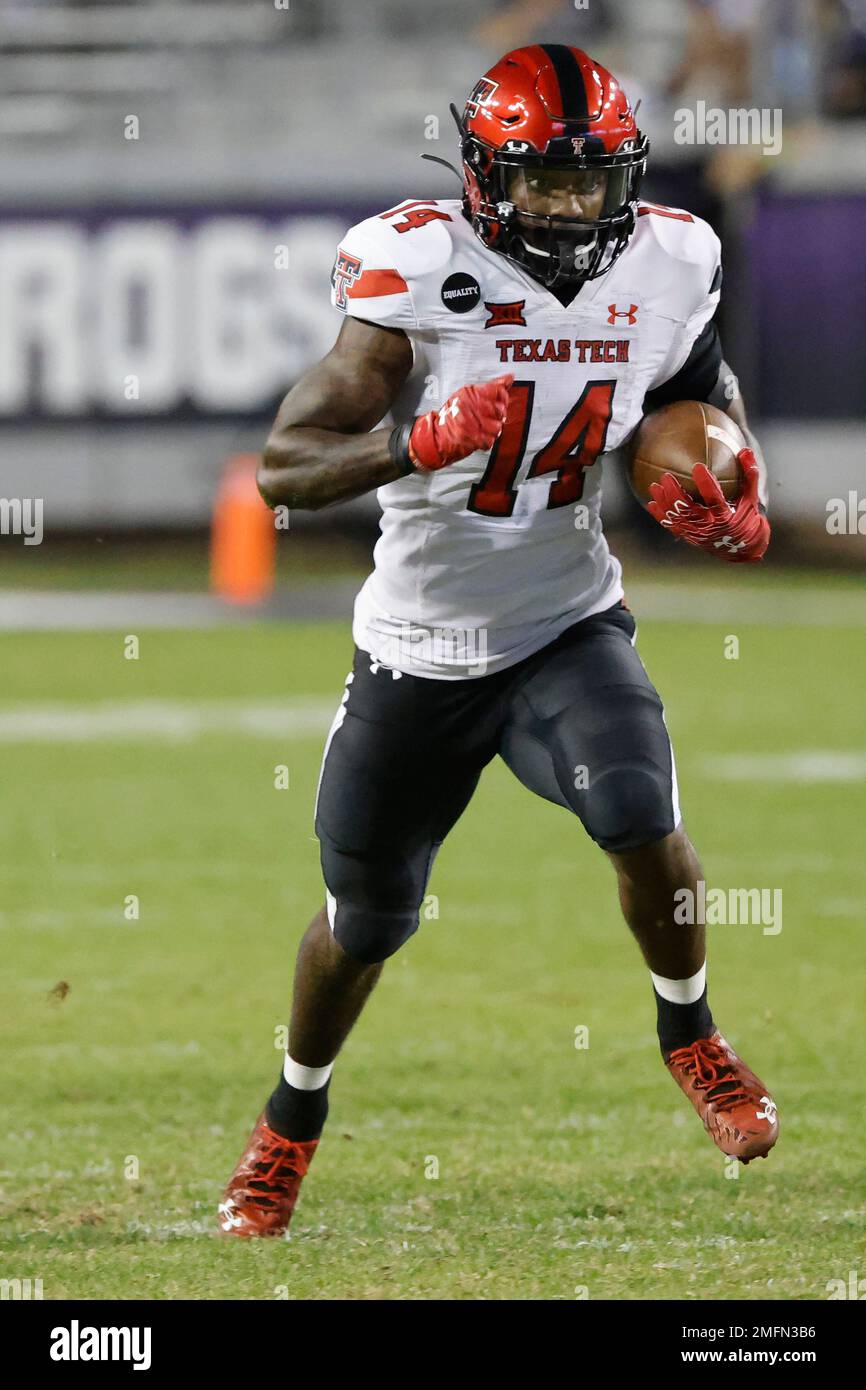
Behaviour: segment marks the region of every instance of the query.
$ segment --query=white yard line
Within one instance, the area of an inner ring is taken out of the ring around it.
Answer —
[[[212,628],[249,620],[249,610],[232,607],[207,594],[152,591],[123,591],[0,590],[0,631],[86,631],[109,630],[135,631],[146,628]]]
[[[825,589],[818,586],[805,588],[747,587],[735,582],[729,585],[675,585],[638,580],[630,584],[626,572],[624,582],[627,601],[638,621],[680,621],[699,624],[740,623],[748,625],[826,627],[858,627],[866,625],[866,591]]]
[[[332,697],[300,697],[277,701],[196,701],[146,700],[77,705],[58,702],[0,707],[0,743],[77,743],[128,740],[188,742],[210,734],[228,734],[250,738],[318,738],[325,734],[339,704],[339,692]]]
[[[729,754],[706,757],[700,763],[701,770],[706,776],[725,781],[785,783],[856,783],[866,780],[866,751],[845,751],[821,749],[804,749],[796,752],[751,754]]]
[[[363,579],[335,578],[323,582],[278,590],[265,605],[234,606],[211,594],[184,591],[92,590],[0,590],[0,631],[106,631],[135,632],[146,629],[214,629],[267,620],[288,621],[324,620],[343,617],[350,624],[354,597]]]
[[[302,696],[270,701],[237,699],[224,701],[144,700],[78,704],[54,702],[0,706],[0,744],[50,744],[130,741],[188,743],[212,734],[254,739],[323,739],[340,700],[336,693],[333,697]],[[856,783],[866,780],[866,750],[804,749],[785,753],[707,755],[698,762],[699,773],[720,781],[779,783]]]
[[[0,590],[0,631],[109,631],[134,632],[143,629],[215,628],[253,621],[342,620],[350,627],[353,597],[363,580],[343,577],[299,588],[278,590],[271,601],[262,608],[235,608],[206,593],[159,591],[76,591]],[[630,576],[627,569],[624,577],[627,599],[638,620],[783,626],[849,627],[866,625],[866,592],[832,586],[787,587],[782,580],[770,586],[742,584],[741,577],[731,576],[731,582],[694,583],[683,580],[682,584]]]

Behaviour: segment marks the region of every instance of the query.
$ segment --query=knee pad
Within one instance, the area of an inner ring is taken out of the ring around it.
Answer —
[[[328,918],[335,940],[354,959],[365,964],[379,963],[394,954],[417,930],[426,884],[438,845],[420,845],[409,850],[371,853],[365,850],[352,852],[323,838],[321,842],[321,865],[327,893]]]
[[[590,778],[581,812],[581,818],[589,834],[604,849],[613,852],[625,852],[662,839],[674,830],[676,822],[671,774],[651,762],[635,761],[605,769]]]
[[[415,933],[419,925],[419,907],[396,907],[390,908],[358,903],[342,897],[337,898],[329,891],[327,895],[328,917],[335,940],[350,957],[363,964],[377,964],[391,956]]]

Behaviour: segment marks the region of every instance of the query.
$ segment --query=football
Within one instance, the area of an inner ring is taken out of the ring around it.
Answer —
[[[738,497],[743,477],[736,460],[737,453],[748,445],[743,433],[730,417],[712,405],[696,401],[677,401],[659,409],[644,418],[633,436],[629,447],[627,472],[632,490],[643,504],[651,499],[650,486],[669,471],[691,497],[700,497],[691,472],[696,463],[704,463],[718,481],[726,500],[733,502]]]

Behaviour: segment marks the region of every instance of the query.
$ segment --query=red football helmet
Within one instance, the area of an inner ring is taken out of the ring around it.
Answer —
[[[552,289],[596,278],[607,271],[622,252],[635,228],[638,192],[650,143],[638,128],[628,100],[613,75],[583,51],[563,44],[529,45],[506,54],[474,85],[461,118],[452,106],[461,137],[465,211],[479,239]]]

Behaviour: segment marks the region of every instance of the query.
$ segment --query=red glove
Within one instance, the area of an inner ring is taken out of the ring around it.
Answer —
[[[648,512],[674,535],[697,547],[711,551],[732,562],[756,562],[762,558],[769,544],[770,525],[758,506],[759,469],[752,449],[743,448],[736,457],[744,476],[743,490],[734,506],[726,500],[717,481],[704,464],[696,464],[691,473],[703,501],[699,502],[689,497],[674,476],[668,473],[650,487],[652,499],[647,506]]]
[[[436,470],[465,457],[476,451],[490,449],[503,428],[508,407],[509,391],[514,376],[509,373],[486,383],[465,386],[453,394],[442,407],[416,419],[408,439],[408,451],[411,462],[420,470]]]

